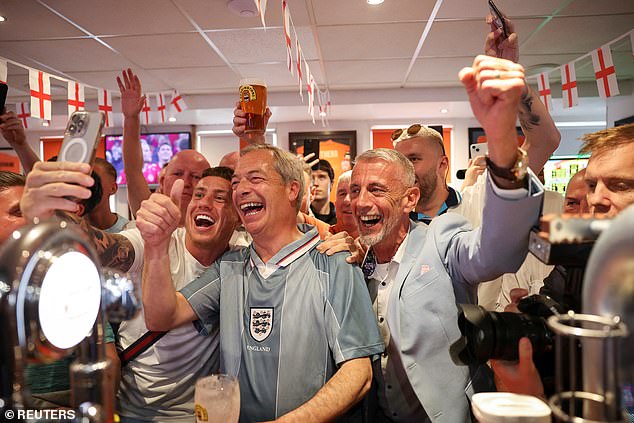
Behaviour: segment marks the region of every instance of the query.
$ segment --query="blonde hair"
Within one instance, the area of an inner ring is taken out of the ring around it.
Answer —
[[[587,134],[581,138],[584,142],[580,150],[580,153],[585,154],[590,154],[594,155],[603,153],[608,150],[612,150],[621,146],[629,144],[634,142],[634,123],[620,126],[607,129]]]

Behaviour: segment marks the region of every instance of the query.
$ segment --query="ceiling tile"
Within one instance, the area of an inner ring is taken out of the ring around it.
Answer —
[[[548,16],[562,4],[567,0],[533,0],[521,2],[514,0],[495,0],[496,5],[502,13],[510,17]],[[462,0],[452,0],[450,1],[444,1],[438,13],[438,18],[458,19],[463,18],[475,19],[480,21],[484,20],[489,11],[488,4],[484,1]]]
[[[209,47],[199,34],[176,34],[121,37],[111,38],[106,41],[124,56],[143,68],[160,68],[204,66],[213,66],[224,65],[224,63],[210,46]]]
[[[158,76],[172,87],[184,94],[191,93],[209,92],[211,90],[222,90],[236,88],[240,78],[232,70],[226,67],[205,67],[170,69],[154,69],[150,71],[153,75]]]
[[[232,64],[253,64],[271,62],[286,62],[286,50],[283,29],[279,28],[254,28],[248,29],[212,32],[208,33],[212,41]],[[297,27],[297,33],[305,60],[313,60],[318,59],[311,29],[304,27]],[[297,52],[293,44],[293,58]],[[296,39],[293,34],[292,39]]]
[[[0,42],[0,50],[9,49],[17,52],[21,55],[31,58],[63,72],[72,71],[89,71],[121,69],[130,66],[129,62],[118,55],[92,39],[65,39],[61,40]]]
[[[464,67],[473,65],[473,57],[463,57],[461,58],[437,58],[421,59],[417,60],[411,71],[408,81],[408,85],[416,85],[419,83],[430,83],[435,84],[445,83],[448,85],[459,85],[458,72]]]
[[[408,0],[388,1],[376,6],[368,5],[366,1],[360,0],[355,1],[327,0],[311,0],[318,26],[329,25],[356,24],[379,23],[405,21],[424,21],[428,20],[434,5],[435,1]]]
[[[329,84],[333,86],[348,86],[353,87],[361,85],[380,84],[387,84],[398,85],[402,80],[409,64],[409,60],[397,59],[392,60],[343,61],[332,61],[326,62],[326,70],[328,74]]]
[[[328,61],[349,60],[361,59],[365,60],[394,58],[407,59],[413,55],[423,29],[423,25],[419,23],[403,23],[399,24],[382,24],[318,27],[318,35],[324,60]]]
[[[608,3],[610,7],[606,7],[607,3],[595,0],[575,0],[559,14],[564,15],[596,15],[609,13],[612,14],[630,14],[634,13],[634,2],[631,0],[612,0]]]
[[[444,57],[461,56],[473,56],[483,53],[485,40],[489,30],[489,26],[483,21],[449,21],[445,22],[435,22],[421,50],[420,56]],[[521,39],[522,36],[527,36],[535,30],[542,20],[535,19],[520,19],[514,22],[516,31]],[[448,40],[460,40],[460,42],[448,42]]]
[[[264,79],[267,83],[269,90],[274,91],[279,91],[284,89],[291,90],[293,87],[297,87],[297,77],[295,73],[291,75],[286,66],[286,62],[282,63],[270,64],[240,65],[236,65],[236,68],[240,73],[242,77],[247,78],[251,77],[255,78]],[[324,85],[321,69],[318,62],[314,61],[308,61],[313,77],[318,85]],[[236,78],[236,86],[237,86],[240,78]],[[304,79],[306,77],[304,68],[303,67]]]
[[[235,14],[226,7],[228,1],[192,0],[175,0],[196,22],[204,30],[215,30],[241,28],[260,28],[262,25],[259,15],[252,17],[242,17]],[[289,0],[289,9],[294,25],[299,26],[309,25],[308,15],[306,9],[305,2],[302,0],[297,1]],[[265,15],[266,27],[281,27],[283,24],[281,7],[282,1],[269,1]]]
[[[573,52],[581,55],[595,49],[632,29],[632,22],[634,22],[634,14],[627,15],[609,16],[555,18],[529,39],[520,44],[522,52],[528,54],[561,53]]]
[[[79,2],[75,0],[46,0],[47,4],[93,34],[98,35],[154,34],[182,32],[195,30],[192,26],[182,15],[170,0],[139,0],[120,2],[116,2],[109,0],[83,0]]]
[[[5,16],[8,20],[0,24],[0,40],[32,40],[51,37],[64,37],[83,36],[83,33],[42,6],[32,1],[16,0],[6,0],[0,2],[0,15]],[[24,24],[28,21],[28,26]]]
[[[99,87],[111,90],[118,96],[119,90],[116,81],[116,77],[121,75],[121,71],[96,71],[92,72],[72,72],[69,75],[84,83],[88,84],[95,87]],[[138,76],[141,82],[143,91],[146,92],[153,92],[171,89],[170,86],[156,77],[150,72],[142,70],[134,69],[134,71]]]

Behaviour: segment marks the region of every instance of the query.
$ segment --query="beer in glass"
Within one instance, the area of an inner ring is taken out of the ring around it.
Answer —
[[[195,386],[195,414],[197,423],[237,423],[239,418],[240,410],[240,399],[239,384],[237,379],[231,376],[222,374],[216,374],[198,379]]]
[[[255,133],[264,134],[265,130],[265,126],[264,117],[267,105],[267,89],[266,82],[256,79],[243,79],[240,82],[239,92],[241,109],[246,113],[246,128],[245,133]]]

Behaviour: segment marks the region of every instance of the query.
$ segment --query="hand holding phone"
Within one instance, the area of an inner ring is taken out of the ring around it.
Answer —
[[[5,112],[5,107],[8,90],[8,87],[6,83],[0,83],[0,115],[3,115]]]
[[[488,3],[491,14],[493,17],[493,24],[499,29],[501,28],[503,32],[503,40],[509,37],[510,33],[509,29],[507,25],[505,17],[500,11],[497,7],[492,0],[488,0]]]
[[[470,147],[470,153],[471,159],[472,159],[479,156],[484,156],[488,154],[488,147],[487,143],[478,143],[476,144],[472,144]]]

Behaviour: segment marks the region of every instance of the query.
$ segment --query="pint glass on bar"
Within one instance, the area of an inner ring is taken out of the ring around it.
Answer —
[[[264,117],[267,105],[267,87],[265,81],[254,79],[244,79],[240,81],[239,91],[241,108],[246,114],[246,134],[255,133],[264,134],[265,130]]]
[[[231,376],[220,374],[216,374],[198,379],[195,386],[195,414],[197,423],[237,423],[239,418],[240,410],[240,398],[239,385],[237,379]]]

